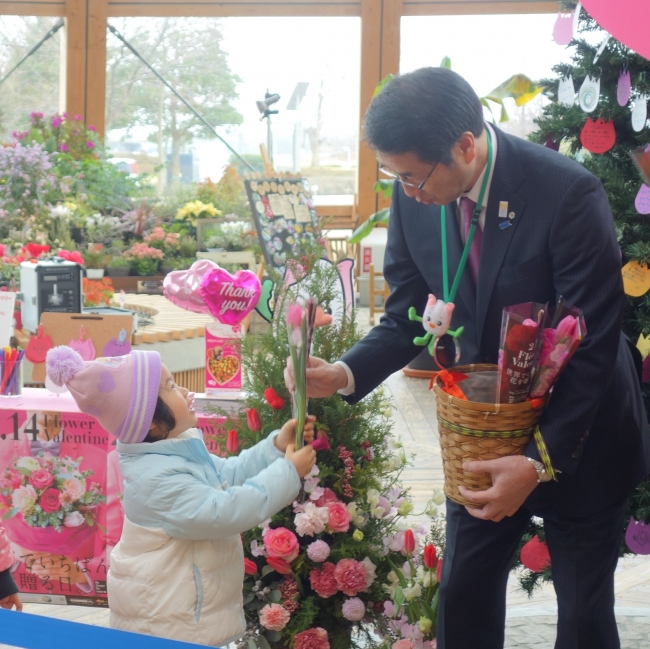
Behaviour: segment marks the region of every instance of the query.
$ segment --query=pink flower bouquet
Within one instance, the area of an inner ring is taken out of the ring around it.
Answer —
[[[38,551],[50,551],[54,547],[63,554],[71,554],[94,534],[94,512],[97,506],[107,501],[98,484],[89,482],[92,471],[80,471],[79,465],[83,458],[54,457],[41,453],[36,457],[27,456],[14,459],[12,467],[6,469],[0,477],[0,501],[6,510],[2,516],[12,541],[23,547]]]
[[[568,306],[560,297],[551,327],[543,329],[539,356],[529,395],[532,398],[540,398],[547,394],[575,352],[586,333],[586,325],[581,311],[574,307]]]

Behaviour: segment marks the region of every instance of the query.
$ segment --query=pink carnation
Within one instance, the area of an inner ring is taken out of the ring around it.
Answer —
[[[329,513],[328,520],[328,530],[333,533],[347,532],[349,530],[350,522],[350,514],[346,506],[340,502],[335,502],[333,503],[328,503],[327,508]]]
[[[316,506],[321,507],[325,507],[327,504],[332,503],[340,502],[339,498],[336,495],[330,488],[325,488],[322,495],[315,501]]]
[[[327,632],[323,629],[318,627],[297,634],[294,638],[294,649],[330,649],[330,645]]]
[[[308,502],[303,506],[303,511],[297,514],[294,519],[294,524],[296,528],[296,532],[301,536],[311,536],[322,533],[325,529],[329,520],[329,510],[325,507],[317,507],[313,502]]]
[[[367,587],[367,576],[365,566],[354,559],[342,559],[337,563],[334,575],[338,588],[347,595],[354,596],[359,592],[364,591]]]
[[[413,649],[414,646],[412,640],[408,639],[401,639],[392,644],[392,649]]]
[[[271,603],[262,608],[259,613],[260,624],[270,631],[281,631],[287,624],[290,618],[290,614],[281,604]]]
[[[348,598],[343,604],[342,609],[342,614],[347,620],[355,622],[362,620],[365,615],[366,609],[364,602],[358,597]]]
[[[339,590],[335,573],[336,567],[333,563],[327,562],[322,565],[322,570],[315,569],[310,571],[309,576],[311,587],[321,598],[328,598],[336,594]]]

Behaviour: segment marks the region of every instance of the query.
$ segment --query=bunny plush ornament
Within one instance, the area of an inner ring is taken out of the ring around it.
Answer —
[[[455,331],[449,330],[454,308],[454,303],[446,303],[441,300],[437,300],[434,295],[430,294],[422,317],[418,316],[414,306],[409,309],[409,320],[421,322],[426,333],[421,337],[416,337],[413,342],[418,346],[427,346],[429,351],[437,365],[443,369],[447,369],[458,362],[460,355],[460,347],[457,339],[462,333],[465,328],[461,327]]]

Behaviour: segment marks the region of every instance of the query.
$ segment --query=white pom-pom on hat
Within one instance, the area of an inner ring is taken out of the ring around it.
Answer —
[[[84,369],[84,362],[79,353],[67,346],[58,346],[49,350],[46,357],[46,372],[55,385],[62,386],[68,383],[76,374]]]

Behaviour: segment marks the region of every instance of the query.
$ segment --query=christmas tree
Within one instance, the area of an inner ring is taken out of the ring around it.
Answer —
[[[381,387],[356,404],[348,405],[338,396],[309,400],[308,409],[316,418],[317,469],[306,478],[299,498],[265,524],[243,535],[246,573],[243,593],[248,630],[237,646],[243,649],[278,647],[344,649],[356,646],[375,646],[389,631],[384,606],[393,568],[405,562],[405,530],[410,530],[416,546],[421,548],[430,529],[425,525],[408,526],[403,519],[413,508],[398,478],[407,461],[402,445],[391,435],[390,402]],[[228,452],[236,453],[239,447],[250,446],[283,425],[292,416],[290,398],[282,375],[290,352],[285,313],[298,296],[312,296],[319,306],[312,346],[313,355],[334,362],[361,337],[352,314],[348,312],[340,298],[341,281],[336,267],[320,259],[322,248],[306,244],[303,254],[288,264],[297,283],[290,285],[270,269],[275,283],[272,322],[265,333],[246,336],[242,343],[242,362],[245,372],[242,409],[226,422]],[[441,550],[440,518],[431,538],[438,541],[438,554]],[[427,513],[437,515],[433,503]]]
[[[635,208],[635,198],[644,183],[630,155],[631,151],[649,145],[650,131],[646,121],[637,132],[632,125],[632,109],[640,102],[646,102],[650,94],[650,61],[638,55],[603,31],[583,9],[579,15],[578,34],[570,44],[573,51],[571,64],[554,65],[555,78],[538,82],[545,87],[544,94],[550,101],[537,121],[538,129],[530,138],[535,142],[556,148],[575,159],[601,180],[607,193],[614,217],[624,264],[631,261],[650,265],[650,220]],[[622,330],[634,341],[650,333],[650,292],[640,297],[627,297]],[[578,99],[561,103],[558,92],[569,76],[578,90],[587,77],[600,80],[600,95],[595,109],[589,114],[580,107]],[[593,153],[583,146],[583,141],[595,151],[600,149],[581,136],[586,123],[590,129],[589,119],[613,123],[615,134],[614,145],[603,153]],[[650,480],[646,480],[636,491],[630,500],[629,513],[637,522],[650,523]],[[548,567],[543,572],[524,571],[521,580],[522,585],[530,594],[538,582],[552,579]],[[524,539],[524,544],[537,536],[544,540],[542,522],[532,523]],[[628,101],[624,101],[627,93],[623,92],[619,102],[619,76],[630,74],[631,88]],[[643,392],[646,409],[650,406],[650,383],[644,383]],[[561,11],[574,11],[577,2],[559,2]],[[623,543],[622,554],[631,552]]]

